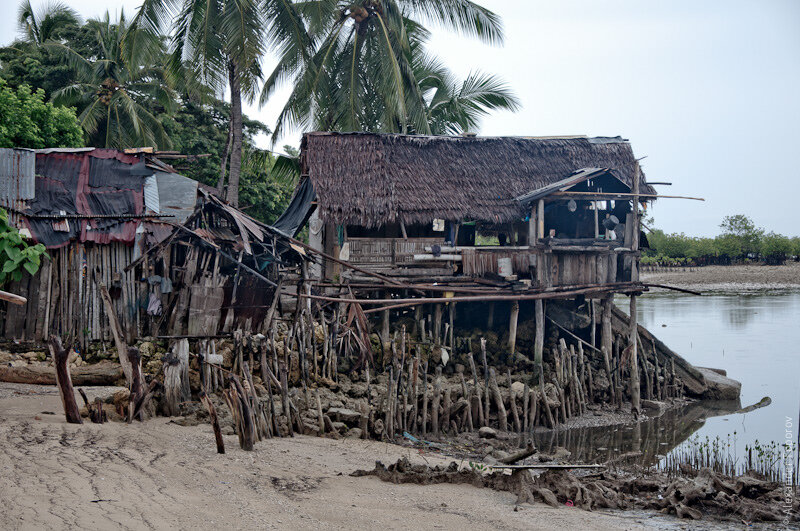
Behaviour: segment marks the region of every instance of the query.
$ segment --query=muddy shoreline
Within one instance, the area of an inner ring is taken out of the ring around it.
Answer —
[[[252,453],[239,450],[234,434],[225,435],[229,452],[217,456],[209,424],[178,426],[179,418],[155,418],[130,425],[123,423],[68,425],[64,421],[55,387],[2,383],[0,387],[0,465],[7,472],[0,477],[0,516],[10,529],[123,526],[134,529],[167,527],[181,529],[229,525],[236,527],[321,529],[346,527],[355,529],[440,527],[444,528],[549,529],[556,527],[592,529],[685,529],[686,521],[653,509],[658,500],[657,479],[633,479],[633,474],[615,466],[605,476],[557,473],[536,481],[537,489],[547,489],[555,495],[547,503],[535,497],[521,500],[513,484],[505,481],[477,485],[474,475],[469,481],[397,482],[378,477],[357,477],[356,470],[371,470],[377,460],[388,464],[403,459],[415,466],[447,468],[456,459],[460,470],[470,469],[469,461],[491,463],[492,458],[470,459],[462,451],[482,443],[494,448],[495,453],[518,446],[515,436],[503,432],[487,438],[465,433],[458,441],[445,438],[439,447],[406,439],[389,443],[350,438],[339,439],[302,436],[261,441]],[[615,482],[623,486],[604,494],[610,506],[593,505],[591,510],[568,490],[581,487],[589,492]],[[708,529],[723,529],[742,524],[742,517],[707,513],[692,525]],[[554,463],[570,462],[569,452],[564,449],[550,454],[538,453],[526,462]],[[90,396],[110,396],[119,388],[86,388]],[[755,528],[769,529],[769,524],[754,524]]]
[[[754,264],[723,266],[712,266],[677,268],[644,268],[641,275],[641,281],[667,285],[709,293],[734,294],[767,292],[800,291],[800,262],[788,262],[781,266],[770,266]],[[651,288],[650,292],[666,292],[666,290],[659,288]]]

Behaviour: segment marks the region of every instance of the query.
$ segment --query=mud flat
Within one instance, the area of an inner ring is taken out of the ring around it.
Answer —
[[[640,277],[645,282],[664,284],[707,292],[729,293],[760,292],[795,290],[800,290],[800,262],[789,262],[781,266],[749,265],[711,266],[684,268],[666,268],[653,271],[645,270]],[[660,291],[657,287],[651,291]]]

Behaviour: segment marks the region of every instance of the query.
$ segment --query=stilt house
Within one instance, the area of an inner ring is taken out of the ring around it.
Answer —
[[[631,269],[638,251],[634,236],[638,236],[631,206],[635,199],[643,203],[655,193],[645,182],[629,143],[622,138],[553,137],[545,138],[503,137],[439,137],[357,133],[308,133],[302,140],[301,169],[305,186],[313,186],[315,201],[309,224],[311,245],[351,264],[406,282],[509,281],[521,289],[619,285],[638,280]],[[343,276],[367,282],[371,279],[328,261],[324,270],[315,271],[318,278],[332,281]]]

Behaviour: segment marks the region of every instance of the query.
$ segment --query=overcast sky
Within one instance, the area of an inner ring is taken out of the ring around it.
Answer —
[[[630,140],[649,180],[673,182],[672,186],[658,187],[662,194],[705,197],[705,202],[663,198],[652,208],[657,226],[671,232],[714,236],[724,215],[744,212],[768,230],[800,236],[800,210],[796,202],[800,186],[800,96],[800,0],[705,1],[581,0],[479,0],[480,4],[496,11],[505,23],[506,43],[501,47],[487,46],[437,29],[430,47],[462,78],[475,68],[501,75],[520,96],[524,108],[517,113],[498,113],[484,119],[481,135],[547,135],[580,134],[610,136],[620,135]],[[249,115],[272,125],[287,93],[283,90],[264,109],[247,109]],[[99,0],[64,0],[85,17],[99,16],[110,3]],[[9,43],[16,34],[14,17],[10,16],[14,0],[1,0],[9,9],[0,23],[0,41]],[[132,15],[141,0],[123,0],[115,5]],[[278,142],[300,143],[298,132]],[[31,0],[35,7],[43,4],[43,0]]]

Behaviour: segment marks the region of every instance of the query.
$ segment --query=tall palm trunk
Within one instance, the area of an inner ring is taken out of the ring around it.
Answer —
[[[220,175],[217,186],[217,196],[224,199],[225,181],[230,150],[232,142],[233,131],[232,122],[229,117],[228,133],[221,161]]]
[[[241,87],[238,67],[234,61],[230,61],[229,66],[229,82],[231,93],[231,121],[233,133],[230,157],[228,184],[226,199],[232,206],[238,206],[239,194],[239,184],[241,167],[242,149],[242,134],[243,136]]]

